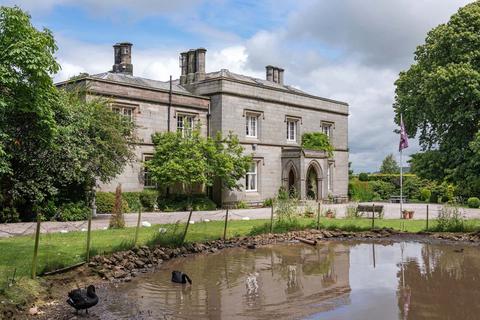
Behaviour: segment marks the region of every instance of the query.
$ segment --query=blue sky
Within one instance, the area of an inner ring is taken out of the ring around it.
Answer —
[[[0,5],[17,5],[30,12],[34,25],[40,28],[46,27],[53,31],[59,46],[57,57],[63,68],[54,78],[59,81],[82,72],[97,73],[109,70],[113,62],[112,45],[120,40],[134,43],[133,55],[134,75],[167,81],[169,75],[179,77],[178,53],[187,49],[199,47],[207,48],[207,71],[215,71],[224,68],[240,73],[263,78],[265,65],[272,64],[285,68],[285,82],[313,94],[344,101],[350,103],[349,134],[350,159],[355,172],[376,171],[387,154],[394,153],[398,158],[398,136],[392,132],[395,128],[393,121],[394,82],[400,72],[412,64],[415,47],[422,43],[428,30],[445,21],[469,0],[336,0],[235,1],[231,0],[179,0],[173,1],[131,0],[0,0]],[[412,139],[411,147],[405,150],[407,155],[418,151],[417,143]]]

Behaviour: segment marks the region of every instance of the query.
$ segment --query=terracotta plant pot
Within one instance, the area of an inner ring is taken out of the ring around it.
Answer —
[[[410,217],[409,212],[408,211],[404,211],[402,212],[403,216],[403,219],[409,219]]]
[[[409,219],[413,219],[414,211],[410,211],[408,212],[409,216]]]
[[[326,215],[327,218],[334,218],[334,214],[331,212],[327,212]]]

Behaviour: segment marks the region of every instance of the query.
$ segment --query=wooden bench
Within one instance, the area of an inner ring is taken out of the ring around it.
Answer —
[[[357,207],[357,211],[363,213],[367,213],[368,216],[368,213],[377,213],[377,216],[380,218],[382,216],[383,210],[383,205],[358,205]]]
[[[391,196],[390,199],[390,203],[400,203],[400,201],[401,199],[403,203],[406,203],[407,201],[407,197],[405,196]]]

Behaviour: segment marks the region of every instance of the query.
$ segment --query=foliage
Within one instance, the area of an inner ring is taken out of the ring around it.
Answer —
[[[381,166],[380,171],[383,174],[397,174],[400,172],[400,168],[393,155],[394,154],[388,154],[384,159]]]
[[[223,187],[229,189],[237,189],[241,187],[238,183],[239,179],[243,178],[252,161],[251,157],[243,155],[244,148],[240,144],[238,138],[230,133],[226,139],[219,132],[214,138],[201,136],[198,128],[189,136],[183,137],[181,133],[175,132],[169,132],[155,133],[152,137],[155,148],[153,158],[146,163],[153,180],[162,188],[171,187],[178,184],[186,186],[187,194],[191,195],[195,185],[213,186],[216,181],[221,181]]]
[[[141,192],[122,192],[122,202],[126,202],[128,206],[128,210],[124,205],[123,210],[124,213],[131,212],[138,212],[141,208],[143,211],[142,205],[140,200],[140,196]],[[113,199],[112,205],[114,202],[114,197],[113,197],[112,201]],[[97,212],[98,210],[98,204],[97,206]],[[108,211],[106,212],[112,212],[110,211],[112,210]],[[103,208],[103,204],[102,202],[102,206]]]
[[[478,59],[480,52],[480,2],[476,1],[458,10],[447,23],[438,26],[429,32],[424,43],[417,48],[415,54],[415,62],[407,71],[401,72],[396,84],[395,110],[397,124],[402,113],[406,128],[411,137],[418,135],[420,144],[425,153],[416,154],[412,159],[412,169],[422,178],[436,179],[440,184],[443,180],[459,185],[458,192],[465,196],[480,193],[480,180],[478,173],[480,168],[477,144],[480,127],[480,117],[478,106],[480,102],[480,66]]]
[[[133,156],[130,144],[133,136],[133,125],[126,123],[106,107],[107,101],[97,99],[85,101],[83,93],[77,92],[68,94],[58,90],[53,83],[50,76],[60,70],[54,56],[57,49],[52,33],[48,30],[38,31],[32,26],[29,16],[18,8],[0,7],[0,85],[0,187],[1,199],[0,208],[16,208],[24,220],[33,217],[34,208],[40,208],[57,196],[61,196],[57,205],[61,205],[65,194],[77,198],[81,195],[83,199],[70,199],[89,201],[91,190],[97,180],[107,182],[121,171],[126,161]]]
[[[346,210],[345,218],[348,219],[357,219],[363,217],[363,213],[358,211],[358,204],[353,204],[355,205],[347,205]]]
[[[303,230],[308,228],[312,226],[303,224],[297,219],[292,220],[280,220],[275,222],[272,229],[272,233],[285,233],[290,231]],[[249,236],[253,236],[263,234],[270,233],[270,221],[258,226],[253,226],[248,234]]]
[[[357,179],[352,179],[349,185],[350,190],[349,188],[350,199],[354,201],[367,202],[372,200],[374,196],[373,191],[369,183],[364,181],[361,181]]]
[[[139,193],[139,198],[141,206],[142,206],[144,211],[153,211],[157,208],[158,198],[158,192],[155,190],[143,190],[143,191]]]
[[[178,222],[172,226],[168,227],[165,232],[157,232],[147,241],[147,245],[153,247],[153,246],[172,247],[179,247],[182,243],[183,237],[183,233]]]
[[[432,193],[430,189],[424,187],[420,189],[420,200],[425,201],[429,201]]]
[[[235,208],[238,209],[247,209],[249,207],[247,203],[245,201],[241,200],[242,201],[237,201],[235,205]]]
[[[268,198],[264,200],[263,203],[263,207],[272,207],[273,205],[274,199],[272,198]]]
[[[79,221],[86,220],[90,214],[91,210],[84,202],[79,202],[75,203],[69,203],[63,204],[59,209],[58,221]]]
[[[114,206],[113,209],[112,214],[110,218],[109,228],[114,229],[124,228],[125,226],[125,222],[123,214],[122,205],[122,196],[121,185],[119,184],[116,189]]]
[[[459,210],[458,206],[454,205],[444,205],[438,214],[436,226],[430,231],[445,232],[461,232],[465,231],[465,218]]]
[[[312,150],[325,151],[329,157],[332,157],[334,149],[330,142],[329,137],[325,134],[321,132],[311,132],[309,133],[304,133],[302,136],[302,148]]]
[[[115,203],[115,193],[109,192],[96,192],[96,202],[97,212],[100,213],[110,213],[113,211]],[[130,209],[127,200],[123,199],[122,200],[122,211],[126,213],[126,212],[130,212]]]
[[[469,208],[479,208],[480,206],[480,199],[477,197],[470,197],[469,199],[468,197],[467,203]]]
[[[191,208],[195,211],[199,211],[216,210],[216,204],[212,200],[207,197],[203,195],[194,195],[189,198],[185,195],[177,194],[179,195],[172,195],[168,197],[159,199],[158,202],[159,209],[164,212],[187,211]]]
[[[390,199],[391,196],[396,194],[396,187],[392,183],[379,180],[373,180],[368,183],[374,193],[374,197],[376,197],[380,199],[381,200],[386,200]]]
[[[19,215],[16,209],[12,207],[7,207],[5,208],[0,208],[0,223],[9,223],[18,222],[19,220]]]
[[[361,181],[369,181],[369,175],[366,173],[360,173],[358,176],[358,180]]]

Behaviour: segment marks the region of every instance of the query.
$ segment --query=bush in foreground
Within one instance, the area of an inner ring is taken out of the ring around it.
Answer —
[[[472,197],[467,200],[467,204],[469,208],[479,208],[480,206],[480,199],[476,197]]]

